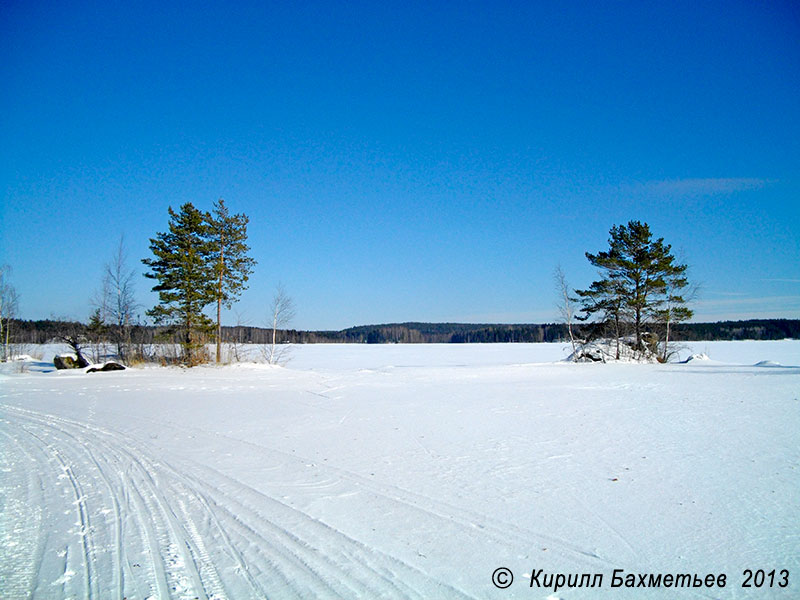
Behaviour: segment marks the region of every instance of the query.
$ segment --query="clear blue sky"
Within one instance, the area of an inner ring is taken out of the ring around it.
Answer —
[[[588,286],[595,274],[583,255],[606,248],[609,227],[635,219],[645,221],[690,264],[692,278],[703,286],[695,320],[759,317],[800,318],[800,8],[793,2],[283,2],[11,2],[0,5],[0,183],[2,223],[0,263],[10,264],[23,318],[88,317],[90,298],[121,234],[125,234],[132,265],[141,273],[151,237],[167,228],[167,209],[189,201],[206,210],[221,196],[233,211],[247,213],[252,254],[259,264],[237,308],[251,325],[262,325],[275,285],[281,281],[297,302],[296,328],[337,329],[358,324],[405,321],[542,322],[556,319],[552,271],[560,263],[573,287]],[[151,280],[137,279],[138,299],[149,309],[156,301]]]

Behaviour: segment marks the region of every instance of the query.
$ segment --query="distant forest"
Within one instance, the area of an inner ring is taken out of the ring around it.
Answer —
[[[300,344],[319,343],[485,343],[552,342],[563,342],[569,339],[565,324],[475,324],[453,323],[411,323],[358,326],[338,331],[317,331],[283,330],[278,332],[279,342]],[[759,319],[739,321],[724,321],[712,323],[682,323],[674,325],[673,336],[676,341],[752,340],[800,339],[800,319]],[[49,320],[12,320],[11,324],[16,343],[47,343],[57,338],[67,326],[73,329],[87,327],[83,324]],[[271,340],[271,329],[252,327],[223,327],[223,340],[227,342],[266,344]],[[135,326],[131,336],[142,344],[157,341],[159,328],[152,326]]]

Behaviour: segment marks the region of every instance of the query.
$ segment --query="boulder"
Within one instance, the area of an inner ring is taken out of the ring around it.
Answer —
[[[75,369],[79,368],[78,363],[74,355],[64,354],[55,356],[53,360],[55,368],[60,370],[63,369]]]
[[[94,367],[87,369],[87,373],[114,371],[126,370],[126,368],[124,365],[111,361],[105,363],[99,367]]]

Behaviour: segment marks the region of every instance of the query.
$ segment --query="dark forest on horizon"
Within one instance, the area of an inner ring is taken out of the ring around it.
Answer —
[[[567,326],[561,323],[541,324],[408,323],[357,326],[337,331],[309,331],[290,329],[278,331],[280,343],[312,344],[317,343],[511,343],[560,342],[568,341]],[[710,323],[681,323],[674,326],[674,341],[708,341],[800,339],[800,319],[751,319],[736,321],[722,321]],[[73,330],[86,327],[83,323],[49,320],[15,320],[11,322],[16,342],[40,344],[53,342],[67,326]],[[270,340],[271,328],[240,326],[223,326],[223,342],[263,344]],[[159,327],[146,325],[134,326],[134,337],[145,343],[158,342]]]

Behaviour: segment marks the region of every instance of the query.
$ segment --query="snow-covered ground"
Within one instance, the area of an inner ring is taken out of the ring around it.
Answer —
[[[711,359],[664,365],[558,363],[567,350],[556,344],[458,345],[321,345],[296,347],[288,366],[238,365],[220,368],[149,368],[107,373],[56,372],[44,362],[28,364],[27,372],[5,365],[0,384],[0,598],[597,598],[800,598],[800,341],[693,343],[683,354],[704,353]],[[726,588],[611,588],[614,569],[637,574],[727,574]],[[553,589],[539,586],[555,574],[603,574],[602,587]],[[773,587],[742,588],[745,569],[775,571]],[[515,576],[507,590],[494,587],[491,575],[502,566]],[[780,588],[782,570],[788,570],[788,587]]]

